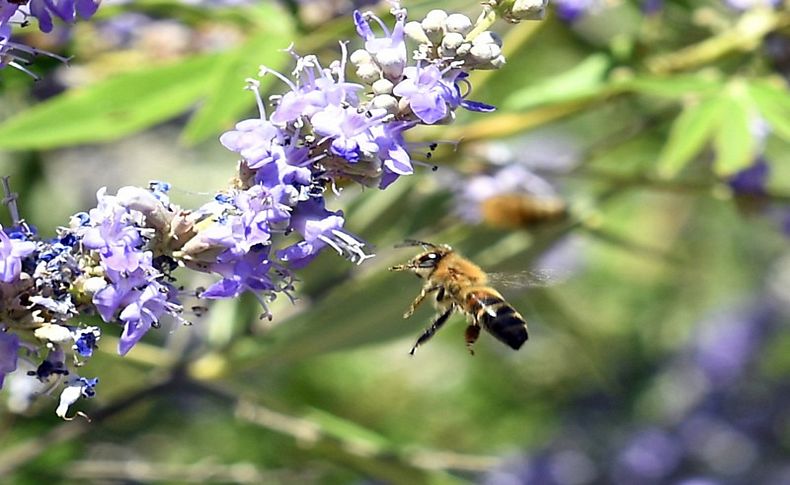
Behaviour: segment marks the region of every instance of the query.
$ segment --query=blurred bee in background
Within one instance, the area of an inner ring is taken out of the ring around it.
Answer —
[[[525,193],[513,193],[493,196],[480,201],[479,210],[483,221],[490,226],[505,229],[529,228],[541,223],[562,220],[567,216],[567,203],[558,197],[540,197]]]
[[[510,305],[498,291],[488,285],[488,276],[480,267],[457,253],[450,246],[443,244],[439,245],[422,241],[408,240],[396,247],[422,246],[424,251],[404,264],[389,267],[390,271],[411,271],[425,281],[422,289],[403,317],[408,318],[412,315],[418,306],[427,296],[435,294],[435,305],[439,312],[433,323],[417,340],[410,352],[413,355],[417,348],[426,342],[443,326],[454,311],[462,312],[469,322],[465,334],[467,348],[473,354],[472,346],[478,339],[481,327],[503,343],[516,350],[522,346],[528,338],[527,324],[523,317]]]
[[[512,164],[500,168],[490,173],[480,173],[470,176],[452,176],[456,200],[456,211],[461,218],[472,223],[483,223],[489,226],[504,229],[529,229],[545,223],[564,220],[568,215],[567,203],[558,195],[551,184],[525,167],[517,164]]]

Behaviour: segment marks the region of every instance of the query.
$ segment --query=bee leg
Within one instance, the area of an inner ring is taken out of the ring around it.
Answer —
[[[480,334],[480,326],[474,323],[467,326],[465,333],[466,346],[469,351],[471,355],[474,355],[474,351],[472,347],[477,340]]]
[[[427,341],[442,327],[449,317],[454,309],[455,308],[451,306],[435,320],[432,324],[418,339],[412,348],[410,352],[413,356],[417,348],[417,347],[423,344]]]
[[[437,286],[424,286],[421,290],[420,294],[416,298],[411,304],[408,310],[404,313],[403,318],[408,318],[414,313],[416,309],[426,297],[429,294],[441,288]]]

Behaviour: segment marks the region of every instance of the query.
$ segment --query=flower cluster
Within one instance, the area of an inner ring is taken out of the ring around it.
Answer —
[[[200,207],[185,210],[169,201],[169,183],[152,182],[148,188],[124,187],[112,195],[104,188],[98,191],[96,208],[73,216],[68,226],[59,228],[54,239],[47,240],[18,218],[14,204],[9,204],[15,226],[0,230],[0,381],[10,372],[9,380],[31,379],[43,385],[18,386],[30,393],[47,392],[62,384],[58,415],[66,417],[69,407],[80,397],[93,397],[98,380],[79,376],[75,369],[93,354],[102,336],[101,328],[81,322],[82,316],[93,315],[122,328],[117,351],[125,355],[150,329],[159,327],[164,318],[188,324],[180,298],[187,296],[209,299],[234,298],[247,291],[257,296],[265,317],[273,318],[267,304],[281,294],[293,300],[293,272],[308,265],[327,246],[356,264],[371,257],[361,239],[345,230],[343,212],[327,209],[328,194],[338,193],[338,184],[352,182],[382,189],[414,171],[413,147],[404,140],[404,133],[415,126],[452,122],[457,108],[488,112],[492,106],[467,100],[469,70],[498,68],[504,64],[499,37],[486,30],[473,35],[476,25],[466,16],[434,10],[419,22],[406,22],[406,10],[394,5],[395,26],[390,30],[374,14],[355,12],[353,20],[365,46],[349,55],[341,42],[341,58],[325,68],[314,55],[299,56],[292,52],[296,65],[291,78],[262,67],[261,74],[277,76],[289,90],[264,102],[255,79],[247,82],[257,101],[260,116],[242,121],[219,138],[222,145],[240,156],[234,180]],[[217,281],[207,288],[189,292],[175,287],[176,267],[217,275]],[[353,64],[361,83],[346,80],[348,63]],[[71,6],[79,13],[87,12],[84,2]],[[411,55],[406,43],[409,38],[416,45]]]
[[[45,54],[66,62],[64,58],[28,46],[11,40],[12,28],[13,24],[26,25],[31,18],[35,18],[41,31],[47,33],[52,32],[54,25],[53,19],[57,18],[66,23],[71,24],[75,22],[78,16],[84,19],[92,17],[96,12],[100,4],[100,0],[0,0],[0,69],[8,65],[21,70],[35,77],[25,66],[29,61],[28,57],[40,54]]]

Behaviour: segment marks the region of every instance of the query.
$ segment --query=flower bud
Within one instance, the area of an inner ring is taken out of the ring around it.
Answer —
[[[351,54],[349,58],[351,63],[358,66],[364,64],[370,63],[374,60],[371,55],[367,50],[363,49],[358,49]]]
[[[401,53],[394,49],[385,49],[375,54],[375,60],[386,78],[393,79],[398,79],[402,76],[406,61],[401,55]]]
[[[64,343],[73,340],[72,334],[69,329],[63,326],[55,324],[46,324],[34,330],[34,336],[39,339],[48,341],[54,343]]]
[[[501,37],[495,32],[491,31],[485,31],[476,36],[472,41],[473,45],[489,44],[493,44],[501,48],[503,44]]]
[[[460,33],[452,32],[447,34],[443,37],[442,42],[440,49],[441,55],[445,57],[452,57],[456,55],[457,50],[464,42],[464,36]]]
[[[544,18],[546,9],[548,5],[548,0],[515,0],[510,10],[505,13],[505,18],[510,21],[529,20],[539,20]]]
[[[370,83],[374,82],[381,78],[381,72],[377,65],[373,62],[368,62],[358,65],[356,70],[356,74],[359,78],[365,82]]]
[[[392,82],[386,79],[379,79],[372,84],[372,88],[374,93],[378,95],[383,94],[389,94],[392,92],[394,85]]]
[[[465,15],[458,13],[454,13],[447,17],[444,22],[445,31],[448,33],[458,33],[464,36],[472,30],[473,26],[472,21]]]
[[[377,109],[381,109],[385,110],[389,114],[397,114],[399,109],[399,101],[393,96],[389,94],[381,94],[376,96],[371,100],[371,104],[373,108]]]
[[[480,64],[482,65],[490,63],[494,59],[501,55],[501,49],[494,44],[478,44],[473,46],[469,52],[469,56],[474,64]]]
[[[411,40],[419,44],[429,44],[430,41],[422,27],[421,22],[413,21],[409,21],[404,27],[404,32],[407,37]]]
[[[421,26],[428,39],[435,45],[439,43],[444,33],[444,22],[448,16],[446,12],[442,10],[431,10],[421,22]]]

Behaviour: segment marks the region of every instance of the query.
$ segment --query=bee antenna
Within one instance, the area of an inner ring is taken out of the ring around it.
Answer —
[[[418,246],[422,246],[425,248],[439,248],[436,244],[418,240],[408,239],[402,242],[395,245],[394,247],[397,248],[409,247]]]

